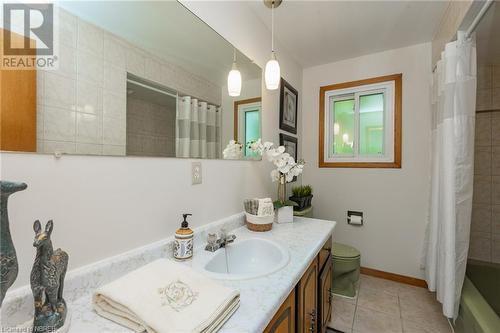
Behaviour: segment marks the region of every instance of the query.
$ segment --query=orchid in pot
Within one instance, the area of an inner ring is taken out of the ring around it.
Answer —
[[[275,148],[273,142],[263,142],[259,139],[249,144],[249,149],[254,152],[267,157],[268,161],[272,162],[276,168],[271,171],[271,180],[274,182],[278,182],[278,200],[274,201],[274,206],[277,212],[277,223],[292,222],[293,218],[293,207],[296,203],[286,199],[286,183],[292,182],[294,178],[302,173],[305,162],[302,160],[297,161],[284,150],[286,150],[284,146],[279,146]]]

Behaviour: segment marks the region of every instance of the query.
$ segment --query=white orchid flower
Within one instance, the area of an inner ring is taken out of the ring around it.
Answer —
[[[272,182],[274,182],[278,181],[280,176],[280,172],[277,170],[275,169],[271,171],[271,178]]]
[[[274,144],[271,142],[265,142],[263,145],[263,146],[265,150],[269,150]]]
[[[280,146],[273,148],[274,144],[268,141],[263,143],[261,139],[259,139],[249,145],[250,150],[261,155],[266,155],[267,159],[275,165],[276,169],[271,171],[271,178],[273,182],[279,181],[281,176],[285,177],[286,182],[291,182],[295,176],[300,175],[303,171],[303,162],[297,163],[293,157],[288,153],[285,152],[286,150],[284,146]],[[237,145],[239,145],[239,153],[241,154],[241,147],[238,143],[231,140],[230,144],[224,151],[224,157],[232,152],[238,151]],[[230,147],[228,147],[234,143],[234,147]]]
[[[267,151],[267,155],[269,160],[272,161],[279,158],[285,151],[285,147],[281,146],[280,146],[276,148],[272,148]]]

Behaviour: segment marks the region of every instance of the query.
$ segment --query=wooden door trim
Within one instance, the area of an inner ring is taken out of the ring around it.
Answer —
[[[414,286],[425,288],[429,288],[425,280],[407,276],[388,272],[378,270],[370,268],[365,267],[361,267],[360,271],[362,275],[363,274],[375,277],[393,281]]]
[[[256,98],[252,98],[243,100],[234,101],[233,111],[233,115],[234,119],[233,118],[234,134],[234,140],[238,142],[238,109],[240,105],[249,104],[260,102],[261,102],[261,97],[254,97]]]
[[[319,127],[318,162],[319,168],[402,168],[401,158],[402,154],[402,73],[360,80],[329,85],[320,87],[319,96]],[[325,117],[324,106],[325,100],[324,96],[327,91],[348,88],[377,83],[385,82],[389,81],[395,81],[394,104],[394,162],[326,162],[324,154],[325,122]]]

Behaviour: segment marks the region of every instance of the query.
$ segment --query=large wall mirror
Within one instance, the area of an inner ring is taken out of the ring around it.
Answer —
[[[1,151],[19,151],[52,154],[73,154],[199,158],[223,159],[223,151],[231,139],[243,144],[241,153],[226,158],[256,159],[244,144],[261,137],[261,106],[262,70],[201,20],[176,1],[68,1],[58,3],[54,11],[54,37],[58,65],[57,69],[39,68],[30,70],[1,67],[1,82],[0,147]],[[242,82],[239,96],[229,96],[227,82],[234,61],[241,74]],[[13,22],[8,27],[2,26],[2,47],[8,33],[11,43],[27,41],[22,29]],[[37,44],[41,42],[31,35],[28,42]]]

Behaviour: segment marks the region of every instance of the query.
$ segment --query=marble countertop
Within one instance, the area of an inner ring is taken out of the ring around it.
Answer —
[[[287,265],[282,269],[266,276],[245,280],[217,280],[223,285],[240,290],[240,307],[224,325],[219,332],[262,332],[288,295],[295,286],[324,243],[332,233],[336,222],[308,218],[294,217],[294,222],[286,224],[274,224],[272,230],[264,233],[256,233],[249,230],[245,227],[234,223],[231,232],[237,236],[236,242],[240,239],[255,237],[270,239],[280,244],[289,251],[290,259]],[[78,287],[73,286],[72,297],[65,296],[72,313],[69,332],[134,332],[98,315],[93,311],[91,302],[92,294],[96,287],[104,284],[115,279],[117,274],[112,278],[103,276],[110,269],[109,262],[101,264],[101,270],[93,269],[91,282]],[[134,267],[127,267],[123,272],[132,270],[168,252],[164,247],[161,251],[155,249],[155,255],[134,253],[128,255],[135,262]],[[209,229],[207,227],[195,240],[195,259],[186,263],[199,271],[200,259],[196,258],[197,251],[203,251],[203,239]],[[19,310],[28,301],[24,300],[19,304],[14,303],[10,306]],[[205,253],[199,257],[206,257]]]

